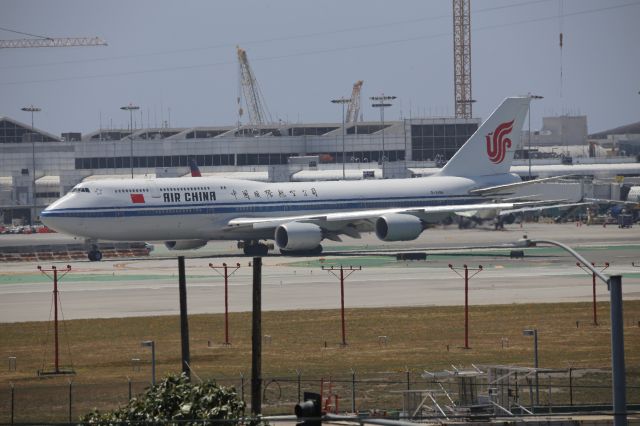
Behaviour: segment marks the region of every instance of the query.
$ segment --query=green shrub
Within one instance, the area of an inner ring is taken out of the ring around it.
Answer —
[[[80,422],[98,424],[107,424],[124,422],[141,423],[163,423],[174,421],[184,424],[205,420],[229,421],[230,424],[242,423],[245,409],[245,403],[239,399],[234,387],[225,388],[210,380],[197,384],[191,383],[185,374],[166,377],[162,382],[150,388],[140,397],[132,398],[127,405],[110,412],[100,412],[96,410],[83,416]],[[250,422],[247,424],[257,424],[260,422]]]

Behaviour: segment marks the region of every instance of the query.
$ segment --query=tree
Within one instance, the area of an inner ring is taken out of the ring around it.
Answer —
[[[189,421],[215,420],[231,420],[240,423],[244,415],[245,403],[239,399],[234,387],[218,386],[213,380],[208,380],[199,384],[192,384],[186,376],[186,374],[169,376],[155,386],[150,388],[140,397],[132,398],[127,405],[112,411],[103,413],[96,410],[81,417],[81,422],[100,424],[126,422],[164,423],[168,421],[178,421],[182,424],[190,424]],[[247,424],[256,425],[260,423],[253,421]]]

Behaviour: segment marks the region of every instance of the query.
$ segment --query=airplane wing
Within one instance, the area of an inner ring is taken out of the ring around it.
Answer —
[[[416,216],[426,223],[435,223],[449,216],[463,214],[467,212],[490,212],[496,214],[505,209],[514,209],[537,205],[546,202],[532,201],[533,202],[505,203],[494,203],[434,206],[365,210],[331,213],[315,215],[303,215],[280,217],[263,217],[255,218],[249,217],[232,219],[227,224],[227,229],[231,230],[241,228],[257,230],[275,229],[277,226],[293,222],[313,223],[319,226],[327,232],[339,234],[343,233],[355,238],[359,238],[359,231],[363,231],[374,224],[377,219],[383,216],[395,214]]]
[[[505,216],[511,214],[520,213],[535,212],[539,212],[556,208],[563,209],[573,208],[583,206],[590,206],[594,204],[591,202],[577,202],[575,203],[566,203],[550,204],[542,206],[536,206],[522,207],[513,209],[509,209],[501,210],[498,215],[501,216]]]
[[[589,198],[585,198],[584,200],[592,203],[593,204],[610,204],[621,205],[631,207],[635,207],[639,205],[639,202],[629,201],[615,200],[607,199]]]
[[[494,186],[475,189],[469,191],[469,194],[474,195],[486,196],[487,195],[505,195],[512,194],[514,190],[520,187],[527,186],[539,183],[564,179],[574,175],[563,175],[553,177],[537,179],[501,185]]]

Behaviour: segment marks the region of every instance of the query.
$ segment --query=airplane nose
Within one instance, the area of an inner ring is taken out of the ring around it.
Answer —
[[[64,223],[64,219],[62,210],[64,206],[64,197],[53,203],[43,210],[40,214],[40,220],[48,227],[56,231],[61,232],[65,231],[63,223]]]
[[[58,231],[58,220],[56,220],[56,211],[50,207],[45,208],[40,214],[40,219],[47,227],[52,229]]]

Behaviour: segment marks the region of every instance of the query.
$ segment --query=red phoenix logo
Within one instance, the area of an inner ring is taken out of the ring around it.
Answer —
[[[511,121],[502,123],[492,132],[485,136],[487,147],[487,151],[490,161],[495,164],[501,163],[505,157],[507,149],[511,147],[512,143],[510,139],[505,137],[512,132],[514,119]]]

